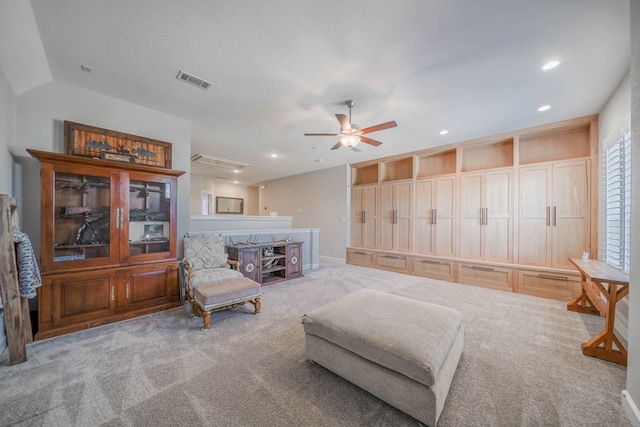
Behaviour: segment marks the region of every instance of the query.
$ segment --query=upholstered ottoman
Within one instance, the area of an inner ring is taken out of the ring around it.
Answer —
[[[195,312],[203,317],[204,323],[203,329],[209,329],[211,322],[210,316],[212,312],[229,309],[242,305],[248,302],[254,305],[254,311],[257,315],[260,311],[261,284],[245,277],[240,278],[229,279],[209,284],[197,286],[194,290],[194,297],[192,301],[192,307]]]
[[[418,420],[432,427],[436,425],[445,401],[462,352],[464,336],[461,314],[456,310],[420,301],[368,289],[362,289],[347,295],[314,310],[302,317],[305,334],[305,348],[308,359],[319,364]]]

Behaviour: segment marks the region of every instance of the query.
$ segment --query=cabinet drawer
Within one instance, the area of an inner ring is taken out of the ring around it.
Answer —
[[[465,263],[460,263],[458,271],[458,282],[468,284],[481,286],[508,291],[513,291],[512,278],[513,271],[509,268],[497,267],[479,264]]]
[[[579,295],[581,291],[581,275],[549,273],[532,270],[520,270],[518,279],[517,292],[530,295],[561,300],[566,301],[570,301]]]
[[[409,274],[410,272],[409,259],[410,257],[404,255],[388,254],[378,254],[377,259],[377,264],[378,268]]]
[[[412,257],[412,268],[411,272],[415,275],[450,281],[455,281],[455,265],[454,261],[434,259],[422,257]]]
[[[347,249],[347,263],[357,265],[369,267],[374,267],[375,265],[376,253],[360,249]]]

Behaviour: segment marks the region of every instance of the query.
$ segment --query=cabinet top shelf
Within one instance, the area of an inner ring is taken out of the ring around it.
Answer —
[[[119,170],[133,172],[144,172],[176,177],[183,175],[184,171],[163,168],[161,167],[127,163],[81,156],[47,152],[27,148],[27,152],[33,157],[43,162],[64,164],[68,165],[89,166],[95,168],[101,168],[111,170]]]

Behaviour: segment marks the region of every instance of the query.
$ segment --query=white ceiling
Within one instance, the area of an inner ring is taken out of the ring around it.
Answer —
[[[329,0],[118,0],[31,0],[1,0],[0,24],[10,22],[17,38],[0,42],[0,65],[17,94],[43,83],[44,77],[185,118],[192,121],[192,154],[199,153],[250,163],[236,178],[243,184],[253,184],[276,178],[456,142],[599,112],[630,66],[629,0],[451,0],[447,1]],[[398,127],[369,135],[384,142],[380,147],[362,146],[362,152],[330,149],[338,138],[302,136],[306,132],[331,133],[340,130],[334,113],[347,113],[346,99],[354,99],[353,122],[365,127],[395,119]],[[176,80],[179,69],[214,83],[206,92]],[[562,61],[559,67],[543,73],[541,66],[553,58]],[[191,169],[193,173],[230,176],[228,171]],[[26,44],[17,54],[7,46]],[[540,114],[538,106],[550,104],[552,109]],[[91,75],[81,70],[81,63],[93,68]],[[449,129],[449,135],[439,136],[440,129]]]

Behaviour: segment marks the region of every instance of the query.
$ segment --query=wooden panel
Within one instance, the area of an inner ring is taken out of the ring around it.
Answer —
[[[383,170],[384,172],[381,181],[392,181],[408,179],[413,179],[413,157],[409,157],[404,159],[393,161],[383,163]]]
[[[135,270],[128,270],[125,274],[125,291],[128,310],[135,310],[168,302],[170,301],[171,292],[170,289],[171,285],[167,267],[163,266],[154,266],[152,267],[142,267]]]
[[[362,204],[365,215],[362,230],[362,247],[369,248],[377,248],[377,222],[378,210],[377,199],[378,187],[376,185],[363,188],[363,199]]]
[[[347,248],[347,258],[346,262],[349,264],[359,265],[361,266],[374,267],[376,263],[376,252],[364,251],[359,249],[355,249]]]
[[[482,254],[481,249],[482,244],[481,221],[482,216],[481,211],[483,207],[482,202],[483,174],[463,174],[461,178],[461,213],[460,256],[464,258],[473,259],[481,259]]]
[[[357,185],[374,184],[378,182],[378,163],[370,165],[356,168],[352,168],[352,185]]]
[[[286,261],[287,269],[287,278],[290,279],[302,276],[303,266],[303,261],[301,247],[301,243],[291,243],[286,246],[287,263]]]
[[[590,252],[590,216],[589,211],[590,191],[588,165],[589,160],[569,162],[554,164],[553,171],[553,236],[554,246],[552,267],[571,269],[573,265],[569,262],[569,258],[581,258],[583,252]]]
[[[401,251],[411,251],[412,229],[411,207],[412,201],[412,190],[413,186],[411,182],[396,183],[395,207],[397,212],[396,234],[397,233],[395,245],[394,249]]]
[[[112,272],[105,273],[91,273],[71,275],[53,279],[52,294],[53,300],[52,307],[53,327],[59,327],[99,319],[113,314],[115,309],[115,279]]]
[[[514,165],[513,155],[514,151],[514,142],[512,138],[494,143],[472,145],[462,148],[462,160],[461,171],[466,172],[505,167]]]
[[[553,273],[541,272],[533,270],[520,270],[517,288],[517,292],[540,297],[549,298],[565,301],[571,301],[581,293],[581,279],[580,275],[559,274]]]
[[[455,256],[455,234],[456,202],[456,184],[457,180],[455,176],[450,176],[436,179],[435,198],[434,204],[436,209],[436,223],[434,227],[435,240],[434,249],[435,254],[441,256]]]
[[[525,165],[527,164],[570,159],[590,156],[590,130],[588,124],[577,129],[562,130],[562,129],[535,135],[525,135],[521,136],[519,150],[520,164]]]
[[[496,267],[478,264],[464,263],[460,263],[458,271],[458,282],[468,284],[508,291],[512,291],[513,287],[512,278],[513,270],[509,268]]]
[[[454,261],[449,260],[445,260],[420,257],[412,257],[411,267],[411,273],[415,275],[450,281],[455,281],[456,266]]]
[[[392,254],[378,254],[377,259],[377,267],[382,269],[405,273],[409,274],[410,272],[409,258],[408,256]]]
[[[381,219],[380,248],[385,249],[394,249],[394,226],[393,222],[394,212],[394,184],[382,184],[380,187],[380,204],[381,208],[380,213]]]
[[[433,245],[433,208],[434,180],[420,180],[416,182],[416,218],[415,223],[416,227],[415,236],[415,252],[421,254],[432,254],[434,250]]]
[[[519,177],[519,234],[518,259],[520,264],[539,266],[551,266],[551,234],[550,219],[552,202],[550,198],[552,181],[551,176],[551,166],[547,165],[520,168]]]
[[[363,218],[366,213],[363,204],[363,195],[364,187],[353,187],[351,191],[351,202],[350,206],[351,218],[351,235],[350,244],[355,247],[363,247]]]
[[[455,149],[454,149],[443,152],[424,156],[419,158],[419,168],[417,176],[419,178],[430,177],[440,175],[448,174],[456,172],[456,163],[457,153]]]
[[[512,177],[513,171],[509,169],[505,170],[494,171],[486,173],[485,185],[483,192],[485,200],[484,205],[486,209],[485,214],[486,219],[484,229],[483,259],[487,261],[502,262],[511,262],[512,258],[512,209],[513,205],[512,196]]]

